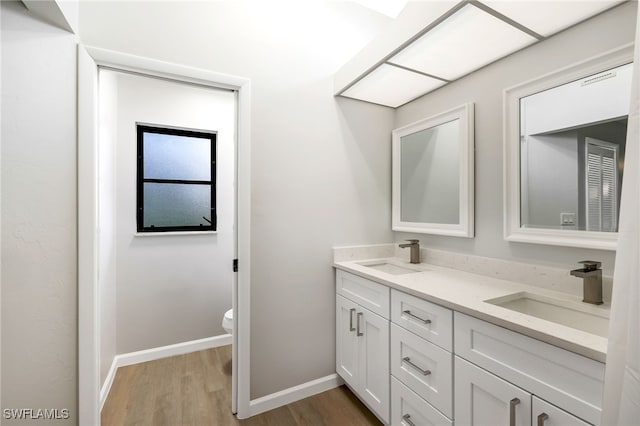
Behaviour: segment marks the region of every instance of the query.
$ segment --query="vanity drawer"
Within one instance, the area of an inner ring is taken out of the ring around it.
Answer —
[[[395,323],[431,342],[434,343],[448,351],[452,351],[452,342],[453,314],[451,310],[432,303],[411,295],[393,289],[391,292],[391,320]]]
[[[386,286],[341,270],[336,270],[336,292],[346,298],[354,302],[389,320],[390,289]]]
[[[421,426],[452,426],[453,422],[433,407],[414,392],[395,378],[391,376],[391,425],[399,425],[408,426],[412,425]]]
[[[605,365],[602,363],[469,316],[456,312],[454,316],[455,326],[455,354],[552,403],[596,425],[600,422],[604,380]]]
[[[447,351],[392,323],[391,328],[391,374],[405,384],[417,394],[449,417],[453,417],[452,409],[453,355]]]

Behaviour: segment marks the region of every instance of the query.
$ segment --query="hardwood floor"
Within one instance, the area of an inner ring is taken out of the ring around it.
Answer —
[[[119,368],[110,392],[101,414],[102,426],[146,425],[153,426],[198,426],[221,425],[264,426],[343,425],[364,426],[381,424],[345,386],[322,393],[244,420],[238,420],[231,413],[231,345]]]

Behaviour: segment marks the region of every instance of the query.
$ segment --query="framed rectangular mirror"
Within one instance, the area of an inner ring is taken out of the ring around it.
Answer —
[[[505,239],[512,241],[611,250],[616,248],[621,187],[624,171],[624,157],[633,65],[633,46],[629,45],[506,90],[504,94],[504,177]]]
[[[472,102],[394,130],[392,134],[392,230],[398,231],[445,235],[472,238],[474,234],[474,110]]]

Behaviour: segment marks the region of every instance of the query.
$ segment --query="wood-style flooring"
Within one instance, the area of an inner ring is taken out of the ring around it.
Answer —
[[[319,394],[244,420],[238,420],[231,414],[231,345],[119,368],[101,414],[102,426],[182,426],[208,426],[221,425],[264,426],[343,425],[356,426],[381,425],[374,415],[344,386]]]

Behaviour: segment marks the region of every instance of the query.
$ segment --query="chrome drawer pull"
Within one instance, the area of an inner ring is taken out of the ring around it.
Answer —
[[[350,312],[350,323],[349,328],[350,326],[350,332],[355,331],[356,329],[353,325],[353,314],[356,310],[356,308],[351,308],[349,312]]]
[[[403,421],[410,426],[416,426],[410,419],[410,414],[405,414],[402,418]]]
[[[540,426],[544,426],[545,421],[549,418],[548,414],[544,413],[541,413],[537,418],[537,425]]]
[[[357,336],[363,336],[364,334],[360,329],[360,319],[363,315],[363,312],[358,312],[360,313],[357,313],[356,323],[357,327]]]
[[[403,313],[425,324],[430,324],[431,322],[432,321],[428,319],[424,319],[414,314],[412,314],[410,310],[404,310]]]
[[[516,418],[515,420],[516,412],[516,407],[521,401],[517,398],[512,398],[514,399],[511,399],[509,404],[510,404],[509,425],[511,426],[515,426],[516,424]]]
[[[410,357],[404,357],[402,360],[414,368],[418,370],[422,373],[422,375],[426,376],[431,374],[431,371],[429,370],[424,370],[415,364],[410,360]]]

